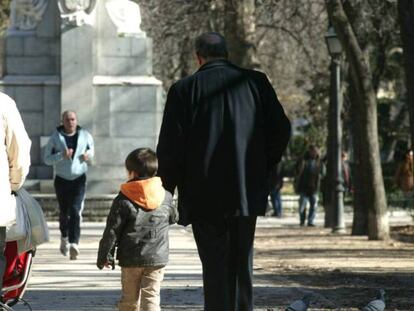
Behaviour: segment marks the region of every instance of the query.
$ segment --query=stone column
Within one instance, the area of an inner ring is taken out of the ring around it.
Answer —
[[[69,25],[62,29],[61,40],[62,44],[61,59],[61,81],[62,85],[61,92],[61,111],[72,110],[77,111],[78,121],[79,125],[93,133],[93,89],[92,85],[93,75],[93,26],[86,24],[79,26],[73,26]]]

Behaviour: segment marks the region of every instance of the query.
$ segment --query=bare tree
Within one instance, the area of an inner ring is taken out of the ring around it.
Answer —
[[[292,118],[303,118],[309,120],[312,126],[318,124],[316,133],[321,135],[316,138],[310,138],[310,142],[321,146],[321,141],[326,134],[326,117],[325,112],[328,105],[326,100],[327,88],[329,84],[329,77],[326,73],[329,59],[324,39],[324,35],[326,31],[327,17],[324,0],[304,0],[300,1],[280,0],[264,0],[256,2],[256,37],[257,55],[261,67],[270,77],[286,110]]]
[[[254,68],[259,66],[256,55],[255,36],[256,32],[255,5],[255,0],[240,0],[238,1],[224,1],[224,7],[225,11],[224,18],[224,34],[228,42],[231,60],[235,63],[248,68]]]
[[[354,187],[360,187],[354,195],[354,203],[355,215],[366,218],[369,239],[387,239],[389,235],[389,230],[386,199],[380,161],[377,122],[377,102],[372,78],[372,74],[367,56],[362,49],[350,21],[350,17],[345,10],[341,0],[326,0],[328,14],[345,50],[350,70],[350,82],[353,95],[351,106],[353,117],[353,125],[358,135],[354,137],[353,143],[356,156],[355,170],[358,174],[359,181]],[[354,224],[353,233],[361,233],[356,229]],[[366,212],[358,213],[366,207]],[[352,4],[348,3],[351,9]]]
[[[196,36],[205,31],[210,30],[209,19],[210,5],[209,1],[158,0],[144,1],[140,1],[135,0],[141,6],[142,18],[142,27],[153,40],[153,50],[154,74],[162,80],[167,90],[173,82],[195,71],[197,67],[194,56],[193,43]]]
[[[143,16],[143,27],[154,40],[154,74],[164,82],[166,90],[176,80],[195,71],[197,67],[193,55],[193,43],[196,36],[205,31],[217,31],[223,33],[229,42],[231,59],[234,63],[251,68],[258,67],[267,73],[277,90],[281,101],[290,117],[301,116],[311,120],[313,124],[318,124],[317,128],[318,140],[323,139],[326,130],[324,113],[327,102],[315,90],[321,90],[322,79],[327,80],[326,69],[328,58],[323,36],[327,18],[323,0],[305,0],[300,3],[284,0],[244,0],[240,1],[222,0],[191,1],[175,0],[161,0],[137,1],[140,5]]]

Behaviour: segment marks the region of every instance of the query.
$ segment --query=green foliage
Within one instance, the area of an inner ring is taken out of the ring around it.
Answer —
[[[399,147],[405,149],[410,136],[407,107],[404,103],[396,99],[389,99],[383,98],[378,100],[378,105],[377,109],[378,113],[378,128],[380,147],[383,154],[383,159],[387,162],[391,160],[386,154],[390,152],[396,152],[398,158],[398,152],[404,152],[404,150],[398,150]],[[402,144],[403,146],[398,146]]]
[[[303,156],[304,152],[305,152],[308,145],[308,141],[306,139],[304,135],[296,135],[291,138],[288,148],[289,159],[293,160],[294,161],[302,156]]]
[[[288,160],[295,161],[303,156],[310,145],[314,145],[318,147],[321,153],[324,154],[324,148],[325,136],[321,135],[321,133],[318,129],[311,125],[303,127],[304,131],[301,135],[294,135],[290,140],[288,148]]]
[[[306,103],[306,109],[301,112],[298,116],[310,122],[308,124],[298,129],[301,133],[299,135],[292,138],[290,145],[290,153],[292,157],[297,159],[298,157],[302,156],[308,145],[315,145],[319,147],[322,154],[326,151],[327,125],[328,102],[329,94],[329,69],[324,72],[314,73],[312,79],[314,82],[313,86],[307,90],[308,95],[308,99]]]
[[[327,135],[326,120],[326,116],[323,122],[319,122],[319,120],[312,120],[312,122],[308,125],[304,127],[304,141],[306,142],[306,146],[313,145],[317,146],[320,150],[321,153],[324,153],[326,148],[325,147],[326,139]]]

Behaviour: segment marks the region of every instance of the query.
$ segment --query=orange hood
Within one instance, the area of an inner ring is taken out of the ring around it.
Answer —
[[[127,198],[146,209],[153,210],[160,206],[163,201],[165,197],[165,191],[162,185],[161,179],[158,177],[154,177],[146,179],[130,181],[121,185],[121,191]]]

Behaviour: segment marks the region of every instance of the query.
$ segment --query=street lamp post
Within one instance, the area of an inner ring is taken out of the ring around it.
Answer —
[[[334,121],[332,140],[333,139],[332,145],[333,157],[329,157],[333,160],[334,174],[334,190],[332,194],[333,213],[334,217],[332,224],[332,232],[337,233],[345,233],[344,212],[344,206],[343,199],[344,189],[342,173],[342,134],[341,121],[342,99],[340,92],[340,59],[342,51],[342,47],[340,42],[333,27],[330,26],[325,36],[329,53],[331,57],[331,84],[331,97],[330,104],[333,105],[333,112],[332,117]]]

